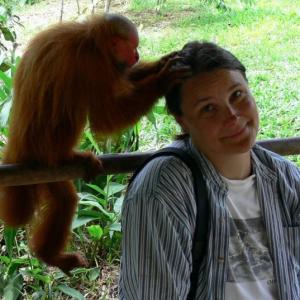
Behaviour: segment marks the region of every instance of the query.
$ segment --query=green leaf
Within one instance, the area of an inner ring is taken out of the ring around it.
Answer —
[[[94,217],[82,216],[84,217],[79,217],[74,220],[72,224],[72,228],[73,230],[82,226],[83,226],[92,221],[99,219],[99,217]]]
[[[83,193],[79,193],[77,194],[81,202],[83,200],[88,200],[98,202],[98,197],[90,193],[86,192],[81,192]]]
[[[6,57],[6,55],[4,51],[1,53],[0,51],[0,67],[1,65],[4,61]]]
[[[87,229],[90,235],[93,239],[98,241],[99,240],[100,240],[103,234],[103,230],[100,225],[92,225],[87,228]]]
[[[109,226],[110,231],[114,231],[121,232],[121,223],[120,222],[116,223],[111,224],[110,228]]]
[[[154,114],[153,111],[150,111],[147,115],[147,119],[155,126],[156,126],[156,119]]]
[[[104,190],[108,191],[107,192],[107,197],[110,197],[122,191],[126,188],[126,185],[121,184],[116,182],[110,182],[105,188]]]
[[[17,232],[17,229],[5,226],[4,233],[4,238],[8,253],[10,257],[12,257],[14,242],[15,237]]]
[[[9,118],[11,106],[12,105],[12,101],[6,101],[1,105],[0,112],[0,126],[6,126]],[[0,96],[1,98],[1,94]]]
[[[88,139],[95,149],[96,149],[97,153],[100,153],[101,152],[99,147],[91,132],[92,131],[87,130],[89,131],[85,131],[84,134],[86,137]]]
[[[3,89],[0,89],[0,99],[1,101],[5,100],[7,96]]]
[[[57,288],[58,289],[65,294],[69,296],[74,298],[75,299],[81,300],[85,300],[84,296],[78,291],[72,288],[65,285],[58,285]]]
[[[94,268],[90,270],[89,269],[88,277],[91,282],[96,280],[100,275],[100,268]]]
[[[124,199],[124,195],[123,195],[117,199],[114,204],[114,210],[117,214],[121,214],[122,207]]]
[[[0,27],[0,31],[1,31],[6,41],[14,42],[16,37],[15,33],[7,28],[8,27]]]
[[[103,195],[105,195],[105,191],[98,186],[93,184],[86,184],[87,186],[99,193]]]
[[[33,276],[35,280],[41,281],[47,284],[50,284],[52,280],[51,280],[50,276],[38,274],[32,274],[32,278]]]
[[[3,263],[8,265],[10,263],[11,259],[9,257],[5,256],[0,256],[0,261],[3,262]]]
[[[8,282],[4,289],[3,298],[4,299],[10,300],[14,300],[18,299],[21,294],[21,291],[23,283],[23,276],[22,278],[21,274],[17,274],[15,273],[12,277],[8,279]]]
[[[5,85],[9,90],[12,89],[12,79],[2,71],[0,69],[0,78],[4,83]]]
[[[2,5],[0,5],[0,21],[4,21],[6,19],[4,17],[7,13],[7,9]]]
[[[112,213],[107,212],[100,204],[94,201],[82,200],[80,202],[81,205],[85,205],[92,206],[98,208],[101,212],[107,216],[112,220],[114,216],[114,214]]]
[[[153,110],[153,112],[160,115],[164,115],[166,114],[166,110],[165,105],[164,105],[159,104],[155,106]]]

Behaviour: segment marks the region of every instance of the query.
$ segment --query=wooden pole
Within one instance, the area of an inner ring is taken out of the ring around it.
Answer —
[[[35,167],[28,165],[21,165],[13,164],[0,166],[0,186],[12,186],[33,184],[71,180],[78,178],[82,178],[86,172],[85,171],[86,166],[78,163],[68,164],[62,165],[56,168],[42,167],[43,166]],[[104,175],[122,173],[128,173],[132,172],[148,158],[153,152],[132,152],[134,153],[112,154],[108,154],[100,155],[98,158],[102,160],[104,172],[98,175]],[[273,139],[259,141],[256,143],[267,149],[281,155],[293,155],[300,154],[300,138],[286,138],[282,139]]]

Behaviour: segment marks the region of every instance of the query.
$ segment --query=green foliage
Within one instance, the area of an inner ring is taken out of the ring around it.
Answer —
[[[12,10],[10,8],[0,5],[0,62],[0,70],[5,71],[11,67],[11,65],[14,61],[14,56],[16,48],[16,36],[15,27],[18,22],[18,17],[12,14]]]
[[[5,138],[7,130],[7,125],[12,98],[12,78],[15,70],[16,58],[15,60],[16,40],[15,26],[18,21],[18,17],[13,15],[10,8],[0,5],[0,148],[4,145]]]
[[[86,184],[85,186],[89,191],[79,193],[80,203],[80,208],[78,212],[78,216],[73,223],[73,229],[81,227],[80,234],[86,233],[85,238],[89,240],[88,247],[86,247],[86,253],[92,257],[97,253],[103,258],[104,257],[117,258],[119,247],[111,249],[111,247],[119,243],[121,226],[119,221],[120,215],[120,209],[123,199],[122,193],[126,186],[117,182],[113,181],[113,176],[107,176],[106,180],[106,184],[103,189],[102,189],[100,184]]]

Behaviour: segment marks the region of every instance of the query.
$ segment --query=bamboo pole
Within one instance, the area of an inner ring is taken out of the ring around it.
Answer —
[[[86,172],[86,166],[78,163],[64,164],[56,168],[52,168],[40,166],[21,165],[13,164],[0,166],[0,186],[12,186],[33,184],[71,180],[78,178],[82,178]],[[104,172],[98,175],[104,175],[122,173],[128,173],[132,172],[148,158],[153,152],[132,152],[134,153],[112,154],[104,154],[97,157],[102,160]],[[281,139],[272,139],[259,141],[256,143],[265,148],[281,155],[293,155],[300,154],[300,138],[285,138]]]

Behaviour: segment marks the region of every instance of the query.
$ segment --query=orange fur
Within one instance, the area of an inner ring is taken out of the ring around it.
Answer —
[[[39,33],[30,43],[19,64],[14,80],[14,99],[11,114],[8,140],[3,159],[3,163],[28,163],[52,166],[76,159],[85,159],[94,170],[101,170],[101,163],[90,153],[77,153],[73,151],[88,119],[92,130],[97,134],[106,135],[116,133],[137,121],[169,87],[171,82],[183,76],[181,72],[172,70],[170,61],[173,54],[153,63],[140,63],[129,70],[119,67],[112,50],[111,41],[113,37],[118,36],[125,39],[132,34],[136,34],[135,29],[129,20],[110,15],[95,16],[82,23],[71,22],[61,23]],[[0,218],[9,226],[20,226],[30,223],[30,246],[34,254],[49,265],[57,266],[67,273],[72,269],[86,264],[85,260],[77,253],[63,253],[69,237],[71,222],[77,206],[76,190],[71,182],[60,182],[25,186],[1,188],[0,207]],[[128,28],[124,30],[124,23],[128,22]]]

